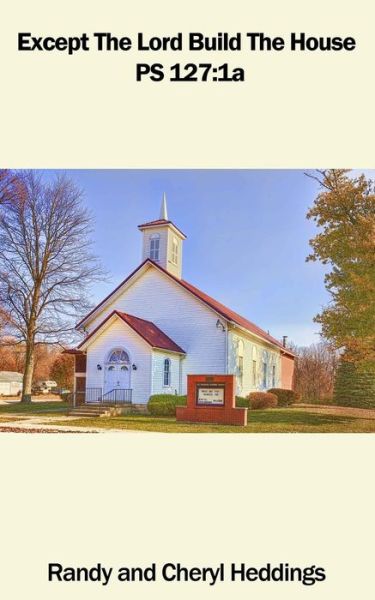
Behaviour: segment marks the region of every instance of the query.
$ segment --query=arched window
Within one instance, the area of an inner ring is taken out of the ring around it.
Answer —
[[[272,387],[275,388],[276,386],[276,367],[274,364],[272,367]]]
[[[238,345],[238,378],[240,387],[242,388],[243,384],[243,373],[244,353],[244,344],[243,340],[239,340]]]
[[[174,263],[176,266],[178,263],[178,241],[176,237],[174,237],[172,241],[172,254],[171,259],[173,264]]]
[[[269,359],[268,352],[263,350],[262,376],[262,386],[265,390],[267,388],[268,384],[269,371],[268,368]]]
[[[170,359],[166,358],[164,361],[163,380],[163,385],[166,387],[171,385],[171,363]]]
[[[123,350],[119,349],[117,349],[112,351],[107,362],[110,363],[128,363],[130,362],[128,354]]]
[[[158,234],[153,234],[150,239],[150,253],[149,255],[151,260],[158,261],[159,259],[160,239],[160,235]]]
[[[252,353],[252,384],[255,389],[257,386],[257,352],[255,346],[253,346]]]

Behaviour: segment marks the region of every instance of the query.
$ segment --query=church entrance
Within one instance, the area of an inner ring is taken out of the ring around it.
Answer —
[[[131,368],[129,356],[124,350],[116,349],[111,352],[108,360],[105,366],[104,379],[104,397],[113,395],[117,397],[120,393],[121,396],[120,390],[130,390],[130,378]]]

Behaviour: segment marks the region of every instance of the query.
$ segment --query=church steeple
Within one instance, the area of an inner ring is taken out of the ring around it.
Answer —
[[[166,198],[166,194],[164,191],[163,195],[162,204],[161,202],[160,219],[163,220],[168,220],[167,202]]]
[[[137,226],[143,234],[143,246],[142,259],[145,260],[149,258],[161,266],[175,276],[181,279],[182,273],[182,248],[183,242],[186,238],[185,234],[170,220],[168,219],[168,215],[166,193],[164,192],[161,205],[160,216],[159,220],[151,221]]]

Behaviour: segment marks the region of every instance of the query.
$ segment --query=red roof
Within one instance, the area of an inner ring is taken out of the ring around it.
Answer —
[[[287,352],[290,353],[282,344],[281,342],[253,323],[206,294],[191,284],[183,280],[177,280],[187,289],[219,313],[226,319],[233,322],[260,337],[278,346]]]
[[[156,220],[142,224],[137,227],[141,228],[151,226],[161,225],[173,223],[169,220],[163,219],[159,219],[157,220]]]
[[[170,224],[171,225],[186,239],[187,236],[175,225],[172,221],[164,219],[160,219],[138,225],[138,229],[142,229],[150,227],[157,227],[157,226]]]
[[[98,326],[95,330],[94,330],[79,344],[78,349],[84,344],[115,314],[127,324],[153,348],[161,349],[179,353],[185,354],[184,350],[179,346],[160,329],[153,323],[135,316],[115,310],[110,313]]]
[[[161,271],[213,309],[227,320],[231,321],[272,344],[277,346],[290,356],[294,356],[293,352],[283,346],[281,342],[253,323],[214,299],[186,281],[179,279],[150,259],[147,259],[136,269],[110,294],[101,302],[83,319],[77,324],[77,328],[92,314],[102,305],[136,273],[147,263],[149,263]]]

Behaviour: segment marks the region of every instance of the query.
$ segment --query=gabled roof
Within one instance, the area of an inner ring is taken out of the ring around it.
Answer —
[[[0,371],[0,381],[5,382],[17,382],[22,383],[23,379],[23,374],[18,372],[8,371]]]
[[[180,283],[187,289],[219,313],[226,319],[234,323],[269,342],[281,348],[285,351],[287,350],[280,341],[275,338],[252,322],[240,315],[203,292],[191,284],[181,279]]]
[[[129,314],[114,310],[99,324],[97,328],[90,333],[79,345],[77,349],[78,350],[97,332],[102,328],[105,323],[115,315],[118,317],[128,325],[153,348],[165,350],[181,354],[185,354],[184,350],[179,346],[159,328],[154,323]]]
[[[163,219],[158,219],[153,221],[152,221],[139,225],[138,224],[138,228],[145,228],[151,226],[163,225],[173,223],[169,220]]]
[[[187,236],[170,220],[164,219],[160,219],[152,221],[138,225],[138,229],[142,230],[147,228],[158,227],[158,226],[171,225],[185,240]]]
[[[147,264],[151,265],[166,275],[195,296],[204,303],[228,321],[243,328],[264,340],[278,347],[287,355],[294,356],[292,352],[283,346],[281,342],[259,327],[244,317],[235,312],[186,281],[179,279],[162,267],[150,259],[147,259],[136,269],[110,294],[101,302],[82,320],[77,325],[77,329],[100,307],[116,292]]]

